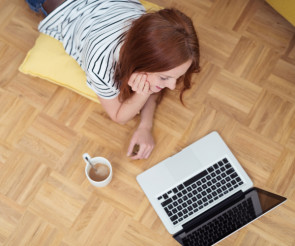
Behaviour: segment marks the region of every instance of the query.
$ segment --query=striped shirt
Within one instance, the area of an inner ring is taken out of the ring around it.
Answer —
[[[109,99],[114,98],[120,93],[119,84],[114,82],[114,71],[119,57],[119,53],[123,40],[123,35],[128,29],[133,21],[145,13],[145,10],[138,0],[67,0],[45,18],[39,25],[39,31],[53,37],[62,42],[66,52],[76,60],[86,74],[87,80],[87,84],[99,97]]]

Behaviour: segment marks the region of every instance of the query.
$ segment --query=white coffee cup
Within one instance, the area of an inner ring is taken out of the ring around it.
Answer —
[[[106,158],[102,157],[97,157],[91,158],[88,153],[84,153],[82,157],[86,163],[85,172],[87,178],[92,185],[96,187],[103,187],[109,184],[112,178],[112,167],[110,163]],[[96,181],[90,178],[89,173],[91,168],[92,168],[91,164],[95,166],[95,164],[99,164],[97,163],[105,165],[108,167],[109,171],[109,175],[104,180],[100,181]]]

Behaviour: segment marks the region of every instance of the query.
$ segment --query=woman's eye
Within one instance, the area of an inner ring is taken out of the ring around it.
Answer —
[[[167,80],[169,78],[161,77],[159,78],[162,80]]]

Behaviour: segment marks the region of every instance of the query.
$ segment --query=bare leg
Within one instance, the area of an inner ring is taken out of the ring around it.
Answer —
[[[65,1],[63,0],[47,0],[43,3],[43,7],[48,14],[50,13]]]

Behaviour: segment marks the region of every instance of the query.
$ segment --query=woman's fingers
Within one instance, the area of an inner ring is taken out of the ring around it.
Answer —
[[[141,145],[137,154],[131,157],[131,159],[147,159],[150,155],[152,151],[154,146],[150,145]]]
[[[146,75],[141,74],[140,78],[139,79],[137,90],[138,93],[142,93],[145,86],[146,76]]]
[[[130,78],[128,82],[128,84],[132,89],[134,91],[137,93],[142,94],[148,94],[149,92],[149,84],[147,81],[147,75],[142,73],[133,73]]]
[[[150,85],[148,81],[145,81],[143,90],[144,94],[149,94],[150,90]]]

